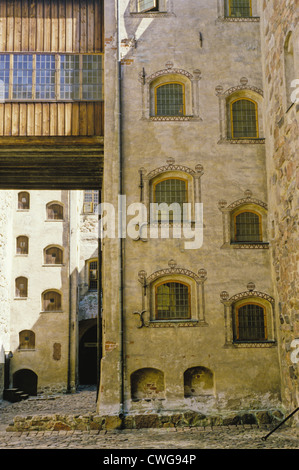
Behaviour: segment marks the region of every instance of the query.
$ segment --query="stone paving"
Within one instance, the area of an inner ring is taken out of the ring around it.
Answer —
[[[242,425],[234,426],[222,426],[203,428],[182,428],[123,430],[113,431],[56,431],[6,432],[7,428],[15,416],[42,415],[57,413],[81,414],[96,413],[96,390],[88,387],[79,389],[76,394],[33,398],[17,403],[0,402],[0,449],[127,449],[255,449],[299,449],[299,428],[290,427],[285,424],[265,440],[261,439],[272,430],[273,426]]]

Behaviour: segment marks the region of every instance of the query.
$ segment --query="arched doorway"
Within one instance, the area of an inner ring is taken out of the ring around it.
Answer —
[[[36,396],[37,394],[37,385],[38,377],[32,370],[26,369],[20,369],[13,374],[13,387],[21,390],[25,393],[32,396]]]
[[[82,385],[92,385],[97,383],[97,325],[94,325],[87,330],[83,335],[80,341],[79,346],[79,383]]]

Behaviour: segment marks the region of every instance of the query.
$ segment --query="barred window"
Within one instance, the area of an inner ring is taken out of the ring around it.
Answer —
[[[155,90],[156,104],[156,116],[181,116],[185,114],[184,86],[183,84],[177,83],[168,83],[157,86]]]
[[[30,207],[30,196],[28,192],[22,192],[18,193],[18,209],[21,210],[28,210]]]
[[[5,55],[0,55],[0,101],[4,100],[9,98],[9,86],[10,64],[10,58],[9,54],[3,54]]]
[[[62,264],[63,260],[63,250],[57,247],[50,247],[45,250],[45,264],[58,264],[58,265]]]
[[[159,0],[138,0],[137,4],[138,6],[138,11],[140,12],[153,11],[157,11],[159,8]]]
[[[232,17],[251,17],[252,15],[252,11],[251,0],[226,0],[226,15]]]
[[[260,215],[249,211],[239,213],[235,217],[235,242],[258,242],[262,241],[261,232],[261,219]]]
[[[162,284],[161,284],[156,287],[156,319],[160,320],[175,319],[185,319],[190,318],[190,289],[188,285],[178,282],[167,282]]]
[[[21,255],[26,254],[28,254],[28,251],[29,241],[27,236],[18,236],[16,240],[16,253]]]
[[[43,301],[43,311],[56,311],[61,309],[61,294],[55,291],[49,291],[44,293],[42,297]]]
[[[267,339],[266,316],[265,307],[255,304],[251,303],[242,306],[237,309],[236,316],[236,325],[235,340],[244,341],[263,341]]]
[[[98,284],[98,262],[97,260],[93,260],[89,262],[89,290],[97,290]]]
[[[50,220],[63,220],[63,206],[59,204],[55,203],[50,203],[47,207],[47,219]]]
[[[19,333],[19,349],[34,349],[35,347],[35,334],[33,331],[29,330],[24,330]]]
[[[169,178],[161,181],[157,183],[154,187],[154,202],[158,204],[166,203],[169,206],[174,203],[178,204],[180,208],[180,214],[177,214],[181,222],[183,219],[183,204],[188,202],[188,196],[187,183],[185,180],[177,178]],[[170,221],[177,220],[176,214],[174,214],[173,211],[163,211],[163,209],[158,212],[158,220],[161,221],[161,220]]]
[[[83,212],[86,213],[96,213],[99,202],[99,191],[97,190],[85,190],[84,193],[84,199]]]
[[[18,298],[26,298],[28,294],[28,281],[26,277],[18,277],[15,281],[15,296]]]
[[[239,99],[231,103],[231,126],[232,138],[236,139],[249,138],[258,138],[257,108],[257,104],[253,101],[248,99]]]

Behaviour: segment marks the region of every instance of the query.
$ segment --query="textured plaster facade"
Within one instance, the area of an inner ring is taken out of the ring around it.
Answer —
[[[202,410],[274,406],[280,398],[280,379],[272,279],[267,226],[267,183],[263,120],[263,82],[259,19],[232,22],[223,19],[221,2],[170,1],[165,3],[164,13],[136,14],[136,2],[120,1],[118,37],[116,3],[106,4],[106,53],[105,64],[106,82],[105,149],[110,158],[105,160],[103,201],[116,205],[119,188],[118,122],[115,118],[118,112],[117,69],[117,40],[122,66],[121,94],[123,179],[122,193],[127,196],[127,205],[142,200],[145,204],[150,200],[151,184],[156,176],[188,174],[195,200],[203,203],[203,246],[196,250],[185,249],[183,239],[124,239],[123,299],[117,294],[120,286],[119,274],[120,242],[116,239],[105,239],[103,243],[104,283],[103,309],[104,325],[102,379],[99,397],[99,410],[103,413],[118,413],[123,392],[123,411],[131,413],[148,410],[165,411],[183,409]],[[265,344],[237,345],[232,342],[231,306],[242,298],[250,298],[263,297],[269,311],[269,326],[272,340]],[[189,322],[154,322],[152,297],[156,279],[176,279],[190,282],[193,311]],[[227,138],[226,99],[245,94],[259,102],[259,140],[238,142]],[[225,242],[231,225],[228,219],[236,207],[247,204],[262,207],[265,219],[265,244],[255,247],[237,247]],[[179,80],[186,85],[186,117],[179,119],[161,119],[152,117],[153,86],[164,81]],[[193,368],[207,373],[202,380],[203,393],[185,397],[184,372]],[[140,384],[136,378],[139,370],[148,371],[147,384],[152,386],[151,391],[133,394]],[[140,190],[140,174],[143,174],[144,194]],[[140,329],[140,313],[145,325]],[[253,2],[258,17],[258,4]],[[204,388],[208,376],[210,385]],[[125,367],[122,377],[120,364]],[[255,289],[248,288],[253,281]]]

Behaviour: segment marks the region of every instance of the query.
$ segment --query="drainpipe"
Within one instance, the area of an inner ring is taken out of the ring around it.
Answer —
[[[69,258],[68,262],[69,280],[69,308],[68,331],[68,361],[67,382],[67,393],[71,393],[71,384],[70,386],[71,378],[71,328],[72,306],[72,281],[71,276],[72,278],[71,271],[71,192],[69,189],[68,194],[68,206],[69,204],[68,211],[69,236],[69,254],[68,252]]]
[[[123,253],[124,245],[122,235],[122,212],[124,208],[121,207],[119,242],[119,309],[119,319],[120,323],[119,330],[119,344],[120,382],[120,409],[119,416],[122,420],[124,416],[124,343],[123,320]],[[119,195],[123,195],[123,165],[122,142],[122,72],[121,63],[120,40],[120,2],[117,0],[117,53],[118,75],[118,91],[119,101],[118,105],[119,117],[118,126],[119,172]],[[122,197],[121,199],[120,198],[122,204]]]
[[[102,356],[102,250],[101,239],[101,235],[99,232],[98,237],[98,284],[97,288],[98,296],[98,305],[97,328],[97,390],[96,403],[98,400],[100,384],[100,371]],[[101,193],[102,192],[98,191],[98,199],[99,205],[101,202]],[[100,226],[100,214],[98,217],[98,226]]]

